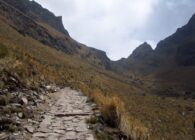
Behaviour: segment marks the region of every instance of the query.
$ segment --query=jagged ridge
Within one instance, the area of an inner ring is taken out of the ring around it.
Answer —
[[[45,9],[39,4],[34,1],[24,0],[16,0],[18,1],[12,0],[1,0],[11,5],[22,12],[23,13],[29,17],[37,21],[42,22],[48,24],[60,32],[64,33],[65,35],[69,36],[69,35],[68,31],[64,28],[62,21],[62,17],[61,16],[57,17],[52,13],[46,9]]]

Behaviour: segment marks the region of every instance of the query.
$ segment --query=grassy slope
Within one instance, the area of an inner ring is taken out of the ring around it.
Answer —
[[[75,88],[79,88],[93,97],[104,107],[107,105],[99,102],[109,103],[108,101],[113,99],[113,103],[116,107],[118,112],[124,112],[120,113],[122,118],[121,129],[133,137],[140,138],[148,137],[150,139],[156,139],[160,137],[171,140],[176,139],[189,140],[194,138],[194,130],[193,125],[194,121],[195,105],[193,101],[189,99],[187,100],[171,98],[162,98],[155,96],[149,94],[150,90],[146,85],[139,85],[135,84],[130,80],[112,73],[113,72],[106,71],[92,65],[83,60],[78,56],[70,56],[49,47],[45,46],[29,37],[24,37],[10,27],[4,22],[0,21],[0,45],[6,47],[8,52],[6,52],[0,60],[0,64],[1,76],[3,73],[3,69],[5,69],[11,73],[17,73],[25,85],[32,86],[38,85],[41,83],[54,83],[71,86]],[[114,99],[113,96],[119,96],[119,101]],[[124,102],[125,106],[121,106],[122,102]],[[183,117],[182,112],[186,112]],[[35,72],[32,71],[33,68]],[[103,94],[104,96],[99,96]]]

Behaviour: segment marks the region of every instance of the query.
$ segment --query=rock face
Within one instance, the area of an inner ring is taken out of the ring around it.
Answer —
[[[176,58],[178,65],[183,66],[195,66],[195,42],[191,41],[193,42],[190,42],[183,44],[180,46],[179,47],[177,51],[177,55]]]
[[[90,48],[85,57],[86,58],[91,60],[98,65],[106,67],[104,68],[108,70],[109,70],[111,66],[109,65],[111,65],[110,62],[111,62],[109,58],[107,57],[106,53],[100,50],[94,49],[95,48]]]
[[[145,42],[142,44],[134,50],[132,54],[128,57],[129,61],[131,59],[143,60],[146,59],[146,58],[151,56],[152,54],[153,56],[153,50],[151,46],[146,42]]]
[[[57,38],[51,34],[50,35],[49,31],[40,25],[34,20],[33,20],[29,17],[25,15],[20,11],[7,3],[7,1],[5,2],[2,0],[0,0],[0,14],[4,16],[8,22],[7,23],[20,33],[25,36],[29,36],[36,40],[40,41],[42,43],[51,47],[53,47],[66,53],[69,54],[75,53],[77,49],[77,47],[72,45],[66,45],[69,43],[70,39],[69,40],[65,37],[61,38]],[[26,0],[21,0],[24,1],[28,1]],[[16,3],[18,2],[17,0]]]
[[[177,30],[174,34],[159,42],[155,50],[155,54],[156,53],[164,55],[175,55],[173,54],[178,53],[178,49],[187,42],[189,42],[193,41],[193,39],[195,35],[195,15],[193,15],[189,22],[185,25],[182,27],[177,29]]]
[[[37,21],[42,22],[48,24],[52,27],[68,36],[69,36],[69,34],[67,30],[64,27],[62,23],[62,18],[61,16],[57,17],[52,13],[46,9],[45,9],[40,5],[34,1],[24,0],[2,0],[19,10],[23,13],[24,13],[29,17]]]
[[[75,54],[80,56],[82,58],[87,59],[90,63],[98,65],[107,69],[109,69],[110,65],[110,61],[105,52],[92,48],[86,46],[72,39],[64,28],[62,22],[62,17],[56,17],[54,14],[40,6],[39,4],[33,1],[25,0],[0,0],[0,15],[4,16],[3,17],[3,20],[14,29],[24,36],[28,36],[42,43],[43,44],[64,52],[65,53],[71,55]],[[59,34],[59,32],[63,33],[64,34]]]
[[[121,67],[124,71],[128,70],[131,71],[138,72],[141,74],[145,73],[149,74],[156,73],[164,73],[171,70],[172,69],[178,69],[178,67],[182,67],[187,70],[188,69],[187,67],[191,66],[191,67],[195,66],[195,15],[193,15],[189,22],[184,26],[178,29],[177,30],[174,34],[159,42],[155,50],[152,50],[151,46],[146,43],[144,43],[137,48],[135,50],[127,59],[122,59],[116,62],[117,65]],[[148,70],[147,72],[144,70]]]
[[[174,63],[179,66],[185,66],[183,67],[190,66],[195,66],[195,39],[194,41],[195,35],[195,15],[193,15],[189,22],[184,26],[178,29],[177,30],[174,34],[159,42],[155,50],[156,58],[160,61],[162,61],[162,57],[164,62],[165,65],[170,63],[170,61]]]
[[[113,66],[113,70],[116,70],[118,72],[127,72],[131,71],[140,73],[145,74],[149,73],[151,70],[156,68],[157,64],[154,58],[154,51],[150,45],[146,42],[144,42],[144,43],[137,47],[130,56],[126,59],[125,58],[121,59],[118,61],[114,62],[112,66]]]

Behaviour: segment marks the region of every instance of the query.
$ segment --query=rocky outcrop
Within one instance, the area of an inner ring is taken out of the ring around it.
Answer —
[[[165,63],[169,63],[170,59],[176,63],[176,65],[183,66],[195,66],[195,48],[194,50],[195,42],[194,40],[195,36],[195,15],[193,15],[189,22],[184,26],[178,29],[177,30],[175,33],[162,41],[159,42],[155,50],[156,57],[160,60],[159,56],[164,59]]]
[[[20,33],[25,36],[29,36],[36,40],[40,41],[42,43],[51,47],[53,47],[66,53],[69,54],[75,53],[77,49],[77,46],[69,45],[71,41],[71,39],[66,37],[61,38],[57,38],[49,33],[48,30],[38,24],[33,20],[20,11],[13,7],[7,3],[1,0],[0,1],[0,15],[3,15],[6,19],[7,23]]]
[[[193,15],[189,22],[184,26],[178,29],[177,30],[174,34],[159,42],[155,50],[152,50],[151,46],[146,43],[145,43],[141,45],[133,51],[133,53],[126,59],[122,59],[118,61],[114,64],[116,70],[116,67],[120,67],[121,71],[125,70],[130,71],[137,72],[141,74],[146,74],[163,73],[168,72],[172,69],[177,69],[177,67],[184,67],[187,71],[186,67],[191,66],[195,66],[195,39],[194,41],[195,35],[195,15]]]
[[[195,42],[188,42],[184,44],[182,44],[182,45],[178,47],[177,53],[176,60],[179,66],[195,66]]]
[[[112,63],[112,69],[115,71],[122,73],[134,72],[138,73],[145,74],[149,73],[152,69],[155,69],[158,65],[158,64],[154,58],[154,51],[150,45],[146,42],[144,42],[144,43],[137,47],[133,52],[128,58],[123,58],[117,61]]]
[[[39,24],[41,22],[51,26],[58,30],[62,31],[62,26],[63,28],[62,22],[58,21],[63,19],[60,17],[55,17],[52,13],[45,9],[40,6],[40,5],[33,1],[23,0],[15,1],[17,0],[0,0],[0,13],[3,17],[5,22],[7,23],[21,34],[25,36],[29,36],[38,41],[53,48],[60,50],[67,54],[73,54],[80,55],[82,59],[87,59],[91,64],[100,66],[106,69],[110,69],[110,60],[107,56],[105,52],[92,48],[86,46],[72,39],[69,35],[65,34],[64,36],[57,36],[48,30],[46,27]],[[55,19],[58,18],[58,20]]]
[[[195,15],[193,15],[189,22],[184,26],[180,28],[178,28],[176,32],[172,35],[163,40],[158,43],[156,49],[155,48],[155,53],[157,53],[163,55],[175,55],[173,54],[177,53],[178,47],[180,47],[180,45],[184,43],[189,41],[194,38],[195,34]]]
[[[146,58],[151,56],[152,54],[153,56],[153,52],[154,52],[151,46],[146,42],[145,42],[142,44],[134,50],[132,54],[128,57],[129,61],[131,59],[143,60],[143,62]]]
[[[86,58],[90,60],[94,63],[100,66],[102,66],[106,69],[109,70],[111,66],[109,65],[111,65],[110,61],[111,63],[110,59],[109,59],[104,51],[98,50],[93,48],[89,48],[89,49],[85,55],[85,59]]]
[[[52,13],[46,9],[45,9],[40,5],[34,1],[24,0],[1,0],[7,3],[20,11],[29,17],[36,21],[47,24],[54,28],[60,32],[64,33],[65,35],[69,36],[69,35],[68,31],[64,28],[62,21],[62,17],[61,16],[57,17]]]

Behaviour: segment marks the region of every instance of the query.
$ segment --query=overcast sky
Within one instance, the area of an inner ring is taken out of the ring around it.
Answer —
[[[157,43],[169,35],[175,32],[177,28],[182,26],[187,23],[190,18],[195,11],[195,0],[34,0],[41,4],[44,7],[55,13],[55,15],[59,16],[63,16],[63,22],[65,27],[73,38],[80,42],[92,47],[94,47],[105,51],[111,60],[116,60],[121,58],[129,56],[136,47],[145,41],[151,44],[154,49]]]

